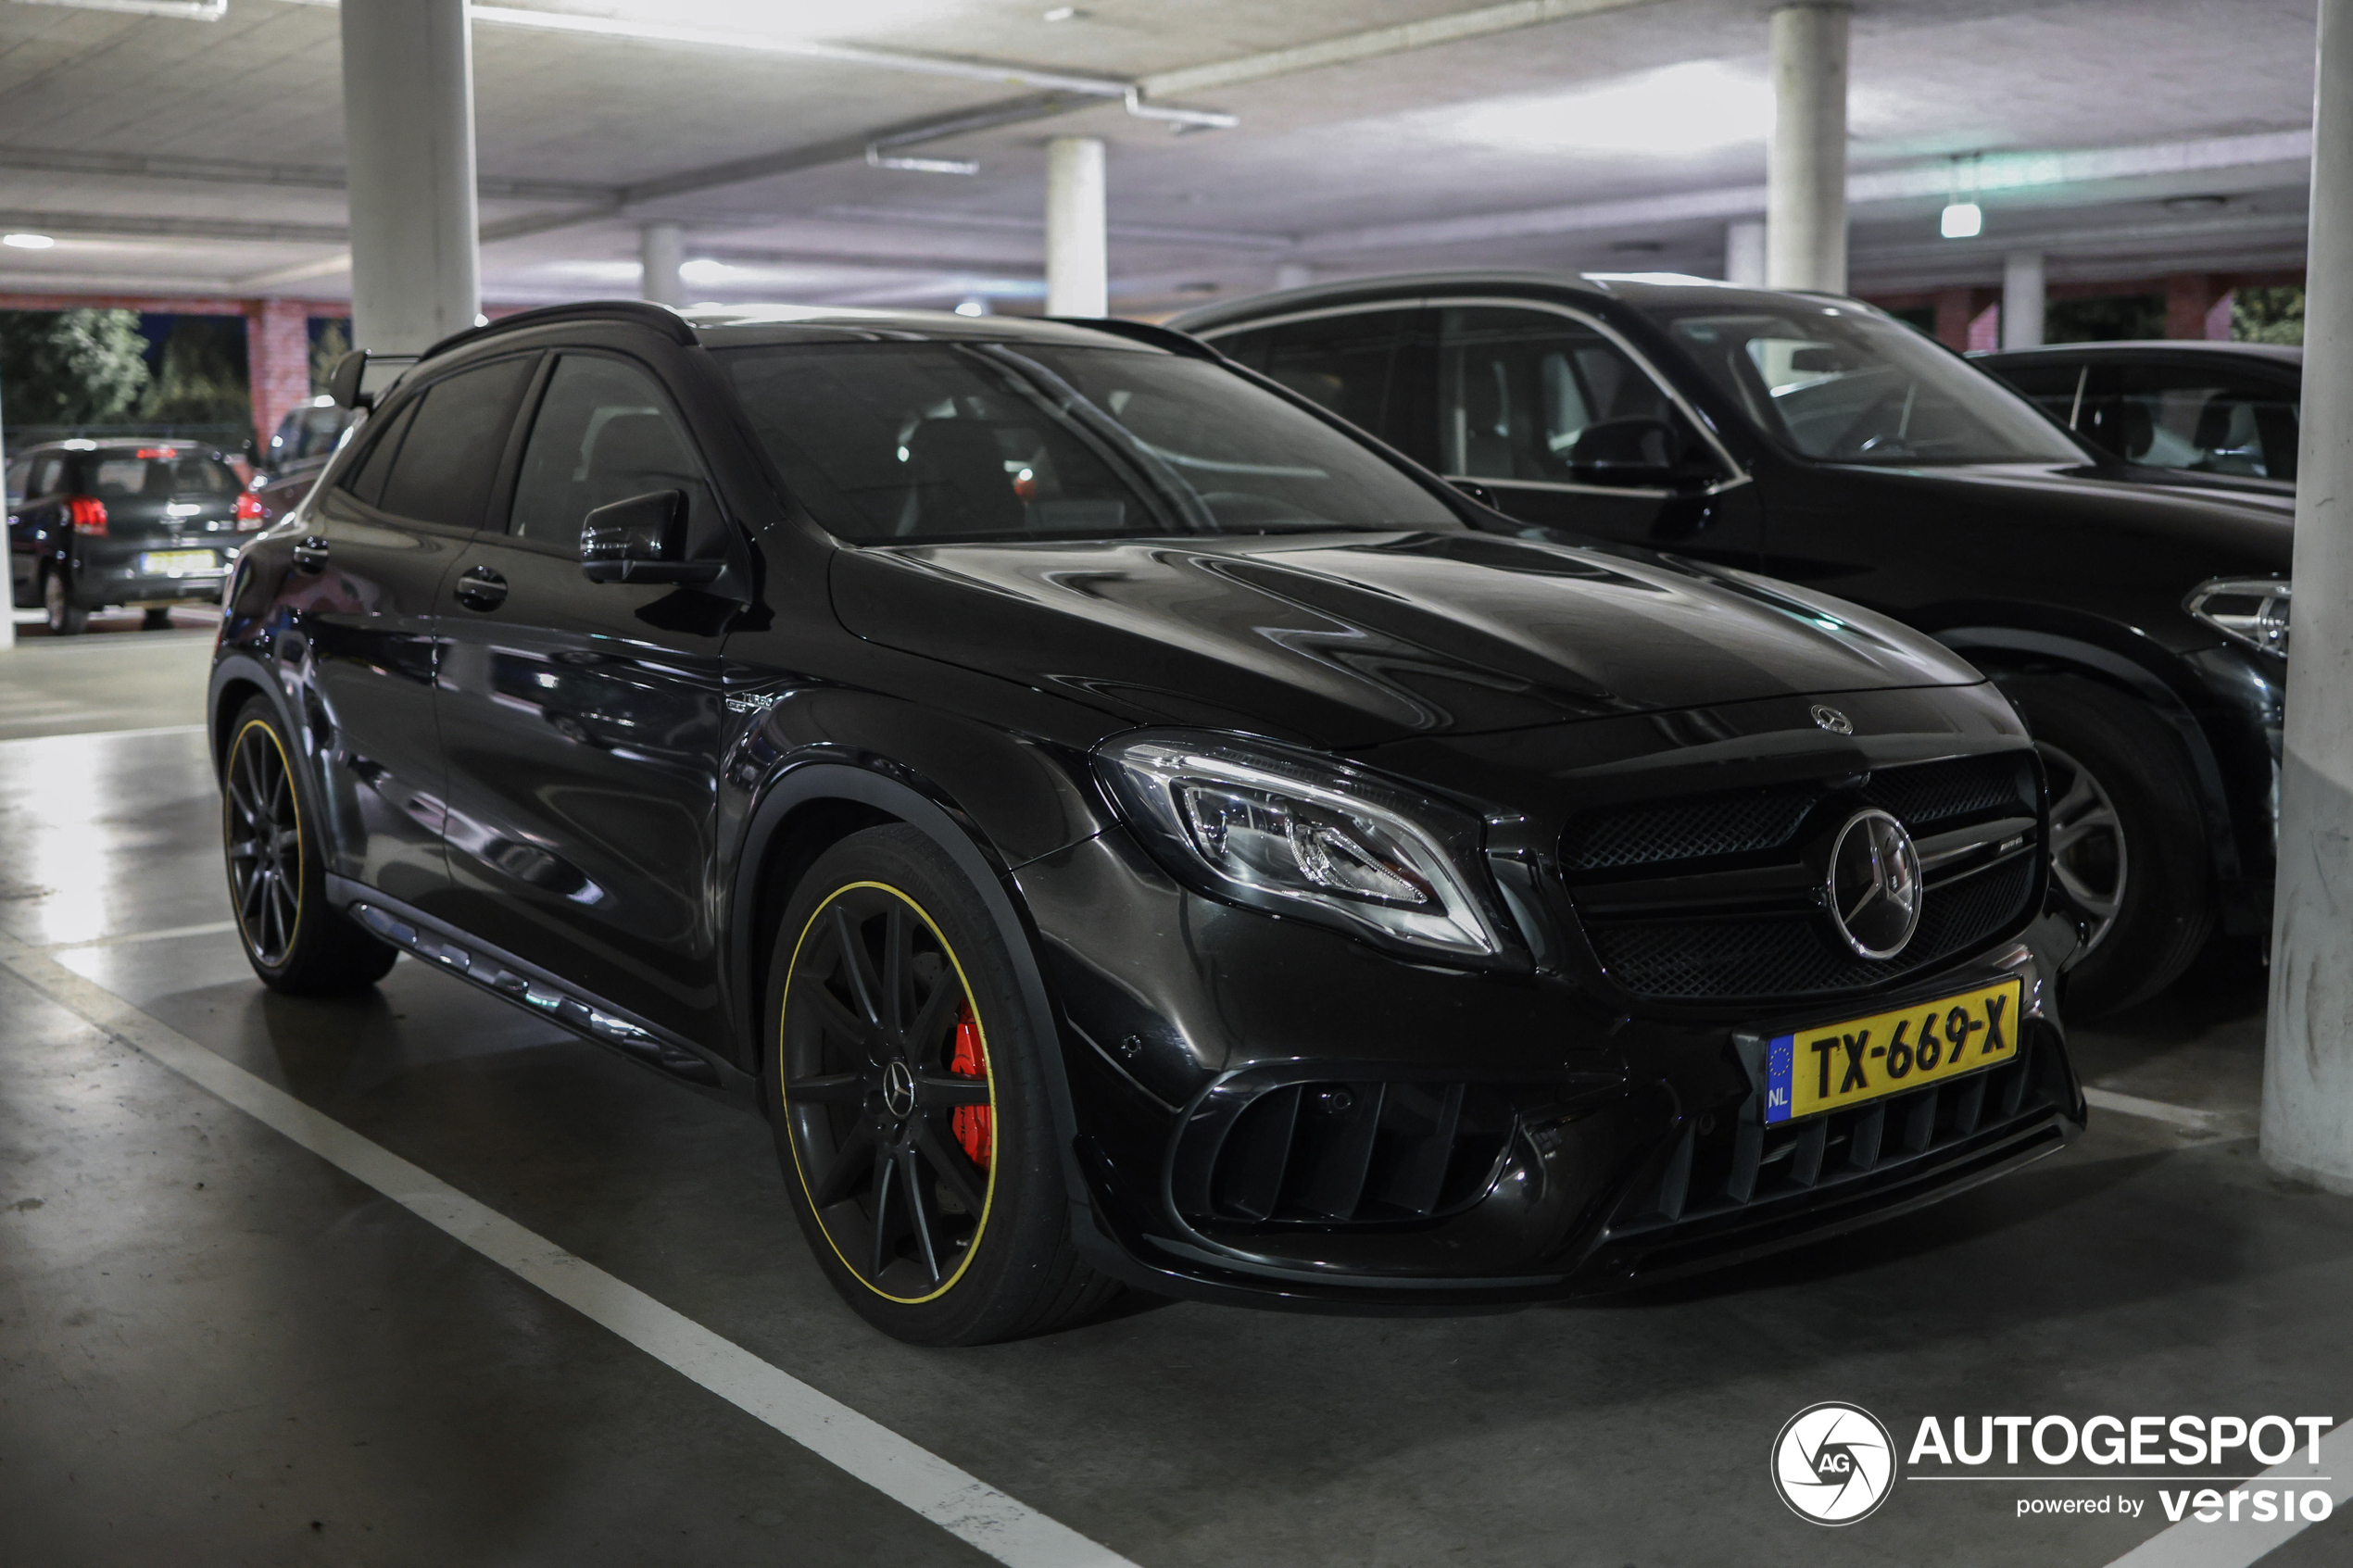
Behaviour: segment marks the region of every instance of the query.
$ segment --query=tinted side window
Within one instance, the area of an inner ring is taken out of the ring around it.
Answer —
[[[347,468],[338,486],[371,507],[377,504],[403,437],[419,404],[413,399],[403,406],[373,433],[373,440],[360,458]]]
[[[576,549],[586,512],[612,502],[663,490],[679,490],[688,497],[690,531],[715,504],[668,401],[648,373],[618,360],[589,355],[566,355],[558,364],[540,405],[523,457],[508,530],[516,535]]]
[[[1580,440],[1606,441],[1605,428],[1642,421],[1668,426],[1680,442],[1690,439],[1688,426],[1669,398],[1637,363],[1607,337],[1581,322],[1548,312],[1490,307],[1454,307],[1441,311],[1439,362],[1442,472],[1470,478],[1564,483],[1587,482],[1579,470]],[[1675,455],[1662,451],[1656,460],[1663,465]]]
[[[60,457],[52,456],[42,458],[34,465],[30,483],[26,491],[28,496],[40,497],[57,494],[62,487],[65,464]]]
[[[2061,424],[2070,424],[2077,412],[2078,395],[2087,370],[2082,363],[2055,360],[2038,360],[2032,363],[1988,367],[1996,376],[2032,401]]]
[[[426,391],[383,489],[382,509],[406,519],[465,528],[482,527],[492,486],[510,432],[514,414],[535,360],[524,356],[464,371],[436,383]]]
[[[2108,394],[2098,399],[2096,438],[2131,461],[2202,472],[2293,480],[2296,471],[2297,408],[2296,395],[2284,387],[2228,370],[2193,363],[2129,363],[2112,370]]]
[[[1265,330],[1264,344],[1242,344],[1251,358],[1236,357],[1287,387],[1368,431],[1381,433],[1396,353],[1412,311],[1393,308],[1295,321]],[[1232,354],[1231,339],[1219,341],[1220,348]]]

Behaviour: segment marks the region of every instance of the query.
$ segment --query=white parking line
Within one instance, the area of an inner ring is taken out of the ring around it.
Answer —
[[[2122,1092],[2087,1085],[2084,1090],[2087,1102],[2095,1109],[2161,1122],[2189,1131],[2213,1135],[2251,1136],[2259,1131],[2259,1120],[2252,1112],[2207,1110],[2150,1099]]]
[[[234,933],[238,928],[234,920],[230,920],[170,928],[41,945],[38,951],[53,952],[117,947],[141,943]]]
[[[2206,1524],[2187,1516],[2110,1563],[2108,1568],[2246,1568],[2309,1527],[2309,1520],[2228,1523],[2237,1511],[2226,1511],[2224,1523]],[[2325,1490],[2336,1505],[2353,1494],[2353,1421],[2334,1429],[2319,1441],[2317,1467],[2309,1458],[2293,1459],[2232,1488],[2235,1492],[2292,1487],[2300,1494],[2307,1489]],[[2340,1474],[2343,1478],[2322,1486],[2316,1469]]]
[[[507,1217],[213,1052],[33,948],[0,933],[0,965],[78,1016],[245,1112],[814,1453],[998,1561],[1016,1568],[1137,1568],[1133,1562],[1008,1496]]]

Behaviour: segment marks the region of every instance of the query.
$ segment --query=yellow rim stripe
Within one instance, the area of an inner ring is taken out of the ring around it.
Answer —
[[[912,1305],[934,1300],[953,1287],[978,1251],[993,1205],[994,1185],[1002,1148],[994,1091],[994,1055],[988,1043],[985,1022],[976,1004],[972,1007],[975,1027],[980,1035],[994,1149],[987,1176],[983,1209],[963,1259],[950,1275],[928,1294],[912,1298],[896,1296],[880,1288],[841,1250],[814,1199],[808,1173],[800,1162],[798,1142],[788,1126],[786,1140],[802,1189],[830,1248],[858,1282],[887,1300]],[[912,910],[938,942],[969,1004],[974,1002],[974,992],[951,944],[923,907],[905,892],[881,882],[859,881],[835,889],[814,910],[796,942],[781,994],[776,1042],[777,1084],[786,1116],[792,1110],[784,1087],[787,1081],[784,1055],[784,1025],[801,952],[819,919],[844,895],[864,888],[874,888],[896,897]]]

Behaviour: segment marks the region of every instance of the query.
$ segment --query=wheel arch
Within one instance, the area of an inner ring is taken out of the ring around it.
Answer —
[[[208,681],[206,712],[208,748],[217,782],[226,762],[230,726],[235,716],[253,696],[260,696],[270,702],[290,736],[299,739],[301,732],[289,712],[283,690],[270,669],[249,656],[231,653],[217,659]]]
[[[2055,674],[2090,680],[2143,703],[2176,735],[2183,746],[2197,791],[2212,871],[2218,878],[2233,879],[2241,874],[2234,813],[2221,759],[2204,721],[2183,687],[2197,691],[2195,680],[2162,650],[2136,637],[2120,648],[2109,639],[2060,631],[1980,624],[1947,627],[1930,633],[1996,681],[2007,675]]]

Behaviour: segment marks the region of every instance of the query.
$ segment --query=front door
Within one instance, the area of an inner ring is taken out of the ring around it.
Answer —
[[[519,464],[507,526],[474,538],[440,587],[440,725],[448,771],[446,843],[453,885],[449,919],[484,940],[656,1024],[693,1038],[722,1038],[726,1024],[719,1003],[716,909],[707,895],[723,706],[720,657],[729,605],[687,589],[588,582],[580,569],[582,519],[594,508],[654,491],[684,491],[698,533],[717,504],[673,406],[647,370],[615,355],[567,352],[551,368]]]
[[[447,882],[441,845],[442,767],[434,710],[434,594],[480,522],[533,361],[522,357],[459,372],[388,407],[365,435],[368,446],[313,506],[284,594],[300,646],[312,764],[332,824],[324,835],[333,870],[400,899],[430,908]]]

